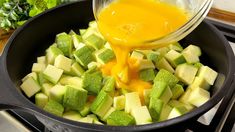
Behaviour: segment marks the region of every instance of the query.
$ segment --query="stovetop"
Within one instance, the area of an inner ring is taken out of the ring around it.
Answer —
[[[228,95],[225,97],[223,99],[218,105],[211,109],[211,110],[201,117],[200,117],[198,121],[203,123],[204,124],[198,123],[196,123],[192,125],[192,127],[185,131],[200,130],[207,131],[230,132],[230,131],[235,132],[235,126],[234,121],[235,123],[235,91],[230,91]],[[33,131],[35,132],[50,131],[32,115],[22,111],[16,110],[8,110],[8,111],[0,113],[0,119],[4,117],[5,118],[6,118],[11,125],[6,126],[2,125],[7,123],[4,120],[4,122],[0,120],[0,125],[1,131],[7,132],[11,132],[12,130],[25,132],[26,131]],[[235,26],[228,25],[212,20],[207,20],[214,25],[223,33],[230,43],[232,48],[235,54]],[[3,129],[6,128],[8,129]]]

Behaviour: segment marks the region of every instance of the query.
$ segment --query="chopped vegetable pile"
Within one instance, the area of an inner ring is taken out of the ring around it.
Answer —
[[[35,98],[35,104],[39,107],[55,115],[80,122],[99,124],[104,124],[118,126],[139,125],[162,121],[180,116],[204,104],[210,99],[210,92],[208,91],[215,81],[217,76],[217,72],[207,66],[200,63],[201,49],[195,45],[188,45],[185,49],[178,43],[170,44],[169,46],[152,50],[133,50],[129,57],[142,60],[140,64],[139,78],[152,84],[152,89],[144,89],[141,97],[137,91],[132,91],[122,88],[117,88],[115,78],[111,76],[105,76],[99,68],[115,59],[115,55],[111,48],[98,31],[96,22],[90,22],[88,29],[80,29],[79,35],[72,30],[69,34],[61,33],[56,36],[55,43],[48,48],[45,55],[38,57],[36,62],[32,65],[32,72],[25,76],[22,80],[21,88],[28,98]]]

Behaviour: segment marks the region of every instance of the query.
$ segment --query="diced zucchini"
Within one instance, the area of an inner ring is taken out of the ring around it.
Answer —
[[[63,101],[63,98],[66,91],[66,87],[65,87],[61,85],[56,85],[50,89],[49,94],[49,99],[56,101],[60,103],[64,102]]]
[[[45,104],[44,110],[48,112],[58,116],[62,116],[62,115],[64,111],[64,107],[59,103],[55,101],[51,100],[50,99],[46,105]]]
[[[198,62],[193,65],[199,69],[203,66],[204,66],[202,63]]]
[[[37,57],[37,63],[42,64],[46,64],[46,56],[40,56],[42,57]]]
[[[143,93],[144,99],[145,104],[148,106],[150,101],[150,94],[152,89],[144,89]]]
[[[156,76],[154,80],[155,81],[153,82],[158,81],[166,82],[169,86],[171,89],[173,87],[178,83],[179,79],[173,75],[173,74],[166,70],[163,69],[159,70],[159,71]]]
[[[167,120],[167,119],[169,115],[172,110],[172,107],[166,104],[166,105],[163,106],[162,111],[161,113],[158,121],[162,121]]]
[[[47,104],[48,100],[48,96],[44,95],[46,94],[41,93],[37,93],[35,96],[35,103],[38,107],[43,108],[45,108],[43,107]]]
[[[33,79],[33,77],[28,77],[22,84],[20,87],[21,87],[21,88],[27,96],[28,97],[30,98],[31,97],[41,90],[41,87],[36,80]]]
[[[78,120],[80,122],[87,123],[91,123],[89,124],[93,123],[94,119],[91,117],[85,117]]]
[[[117,110],[124,110],[125,108],[125,96],[123,95],[119,96],[114,97],[113,107]]]
[[[140,60],[144,58],[144,54],[140,53],[142,52],[137,51],[133,51],[131,54],[130,58],[136,59]]]
[[[203,78],[211,85],[213,85],[217,77],[218,73],[209,67],[207,66],[203,66],[199,69],[198,76],[199,78]]]
[[[43,72],[39,72],[41,73],[38,73],[38,81],[40,86],[42,86],[42,84],[48,82],[44,77]]]
[[[38,79],[37,73],[33,72],[32,72],[28,74],[21,80],[23,82],[29,78],[30,77],[31,77],[35,80],[39,80]]]
[[[205,78],[195,77],[194,81],[193,82],[189,87],[192,89],[194,89],[198,87],[202,88],[206,90],[209,90],[210,86],[210,85],[206,80]]]
[[[165,55],[166,58],[174,68],[178,65],[186,62],[186,61],[183,55],[178,52],[174,50],[171,50],[166,54]]]
[[[86,29],[80,29],[79,31],[80,35],[83,35],[86,31]]]
[[[70,72],[71,68],[72,60],[62,55],[58,55],[55,59],[54,66],[63,70],[67,73]]]
[[[90,113],[90,109],[91,103],[87,102],[83,108],[83,109],[79,111],[82,116],[85,116]]]
[[[190,94],[192,91],[192,89],[191,88],[187,88],[185,92],[184,92],[182,96],[181,94],[181,98],[180,96],[179,101],[187,104],[189,103],[188,100],[190,96]]]
[[[115,57],[115,56],[114,52],[110,49],[109,49],[104,48],[100,50],[95,53],[95,56],[98,63],[105,64],[114,59]]]
[[[57,35],[56,38],[56,42],[59,49],[63,52],[65,56],[69,57],[71,54],[73,46],[73,40],[71,36],[65,33],[61,33]]]
[[[140,59],[142,60],[138,60],[139,66],[139,71],[145,69],[155,69],[155,66],[152,61],[145,59]]]
[[[34,63],[32,67],[32,72],[37,72],[38,73],[44,71],[44,70],[46,67],[46,65],[45,64],[35,63]]]
[[[114,92],[115,88],[115,84],[116,82],[114,77],[110,76],[108,77],[106,77],[104,86],[103,86],[102,90],[103,90],[108,93]]]
[[[72,64],[71,68],[71,72],[78,76],[82,76],[85,71],[84,70],[77,62],[76,62]]]
[[[178,65],[176,69],[175,74],[180,80],[181,81],[189,85],[192,83],[197,73],[198,70],[199,69],[194,66],[186,63],[184,64]]]
[[[56,84],[59,80],[63,73],[63,70],[51,65],[48,65],[44,71],[43,70],[43,75],[45,79],[46,79],[54,84]]]
[[[166,82],[155,81],[151,92],[150,95],[150,101],[152,97],[153,98],[156,99],[160,99],[165,103],[163,104],[167,104],[167,102],[171,99],[172,95],[172,93],[169,87]]]
[[[100,91],[98,95],[94,101],[93,102],[90,108],[93,113],[102,118],[103,116],[104,118],[104,116],[111,107],[111,106],[113,102],[112,96],[111,98],[109,95],[109,94],[103,91]]]
[[[159,61],[155,63],[156,68],[159,70],[164,69],[170,72],[170,73],[174,73],[174,69],[173,68],[169,63],[163,56]]]
[[[184,114],[188,112],[188,111],[184,106],[180,106],[178,107],[174,107],[171,111],[168,117],[168,119],[170,119],[175,118]]]
[[[163,48],[158,48],[156,51],[160,53],[161,56],[163,56],[170,51],[170,48],[168,47],[161,47]]]
[[[153,120],[157,121],[159,119],[160,115],[161,112],[163,107],[164,103],[163,101],[157,98],[150,98],[149,109],[150,114]]]
[[[140,95],[136,92],[133,92],[125,94],[125,99],[126,97],[125,104],[125,112],[129,113],[134,109],[137,107],[140,107],[141,106],[141,102],[139,96]]]
[[[135,119],[136,124],[138,125],[142,125],[152,123],[152,119],[149,112],[147,107],[145,106],[138,106],[140,107],[135,107],[131,112],[131,114]]]
[[[146,54],[148,60],[150,60],[154,62],[154,63],[158,62],[158,61],[160,58],[160,53],[159,53],[155,51],[151,51]]]
[[[63,115],[63,118],[70,119],[71,120],[78,121],[82,118],[80,114],[78,112],[74,111],[67,111],[69,112],[65,112]]]
[[[116,110],[114,107],[111,107],[102,118],[101,120],[102,120],[106,122],[107,122],[107,119],[110,115],[111,114]]]
[[[77,49],[74,53],[74,56],[77,62],[78,61],[83,67],[87,67],[88,64],[93,61],[93,57],[91,49],[87,46],[85,45],[83,45]]]
[[[61,76],[60,83],[60,84],[65,85],[69,85],[74,86],[80,88],[82,88],[82,79],[78,77],[64,76],[62,78]]]
[[[199,47],[195,45],[190,45],[184,49],[187,50],[188,50],[195,54],[195,55],[200,56],[201,56],[202,53],[200,47]]]
[[[182,53],[185,59],[188,63],[195,63],[199,62],[199,56],[201,55],[201,51],[199,47],[194,45],[190,45],[182,51]]]
[[[183,51],[183,47],[177,42],[176,43],[170,44],[168,47],[172,50],[178,51],[179,52]]]
[[[181,102],[177,100],[170,100],[168,103],[168,105],[172,107],[173,108],[174,107],[183,106],[189,111],[193,110],[195,107],[193,105]]]
[[[85,44],[92,46],[93,48],[97,50],[101,49],[104,45],[105,44],[105,40],[99,36],[95,34],[92,34],[90,35],[86,38],[84,40]]]
[[[177,99],[184,93],[184,89],[183,89],[182,85],[176,84],[172,89],[171,87],[172,95],[173,93],[172,98],[173,99]]]
[[[139,76],[141,80],[146,81],[153,81],[155,77],[155,73],[154,69],[148,68],[150,69],[145,69],[140,71]]]
[[[72,86],[66,85],[66,89],[63,100],[63,105],[70,108],[74,110],[82,110],[84,107],[86,103],[87,99],[87,91],[81,88]]]
[[[82,41],[82,37],[76,34],[71,35],[72,37],[74,47],[77,49]]]
[[[205,103],[210,99],[210,93],[207,91],[199,87],[197,88],[196,88],[193,90],[191,92],[188,99],[188,102],[193,105],[199,107]]]
[[[59,55],[63,55],[63,53],[60,49],[55,46],[50,46],[49,49],[46,50],[46,57],[47,63],[53,65],[54,63],[55,58]]]
[[[53,87],[53,84],[49,83],[43,83],[42,86],[42,93],[43,93],[47,96],[49,96],[50,89]]]
[[[122,111],[114,111],[114,113],[113,111],[107,119],[107,123],[108,125],[119,126],[123,126],[134,125],[135,123],[135,119],[130,115],[129,114]]]
[[[102,86],[102,73],[100,72],[95,72],[93,73],[84,73],[83,80],[83,88],[87,90],[89,93],[94,94],[98,94],[98,93],[100,90]]]

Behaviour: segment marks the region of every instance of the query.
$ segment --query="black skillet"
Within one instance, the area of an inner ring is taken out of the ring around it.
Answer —
[[[206,103],[200,107],[180,117],[166,121],[147,125],[122,127],[115,127],[103,125],[98,125],[82,123],[61,118],[46,112],[34,105],[34,98],[28,99],[20,90],[21,79],[30,72],[31,67],[37,56],[44,54],[45,49],[54,42],[55,35],[61,32],[67,32],[73,29],[86,28],[89,21],[93,20],[92,5],[90,1],[81,1],[65,5],[64,5],[48,11],[35,17],[27,22],[24,26],[16,30],[9,40],[1,57],[0,58],[0,110],[13,109],[19,109],[25,111],[34,115],[50,130],[58,132],[61,131],[148,131],[152,130],[167,131],[176,131],[183,130],[196,121],[198,117],[205,113],[214,106],[227,94],[228,90],[232,91],[235,87],[233,83],[235,68],[235,59],[232,50],[227,41],[214,26],[205,21],[200,24],[195,30],[182,41],[185,46],[192,43],[200,46],[203,51],[203,55],[200,59],[207,65],[219,72],[219,76],[211,90],[211,99]]]

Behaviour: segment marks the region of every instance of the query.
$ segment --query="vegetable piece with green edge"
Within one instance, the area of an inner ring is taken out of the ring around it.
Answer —
[[[44,108],[44,107],[47,103],[49,98],[48,97],[48,96],[42,93],[37,93],[35,96],[35,103],[38,107],[43,108]]]
[[[151,116],[153,120],[157,121],[159,119],[160,115],[161,112],[163,107],[164,103],[162,100],[155,98],[151,97],[150,100],[149,107],[149,111]]]
[[[196,63],[200,61],[199,58],[200,54],[201,56],[201,51],[199,47],[194,45],[189,45],[189,46],[185,48],[182,52],[182,54],[187,62],[190,63]]]
[[[75,34],[71,35],[73,40],[73,44],[76,49],[79,47],[80,43],[82,43],[82,39],[81,36],[77,35],[78,34]]]
[[[78,61],[83,67],[87,67],[88,64],[94,60],[91,49],[87,46],[82,44],[79,45],[82,45],[78,48],[77,49],[74,53],[74,56],[77,62]]]
[[[62,116],[64,111],[64,107],[59,103],[55,101],[51,100],[50,99],[43,109],[48,112],[55,115],[60,116]]]
[[[172,44],[171,43],[168,47],[172,50],[176,50],[175,51],[179,52],[183,51],[183,47],[181,46],[179,42],[177,42]]]
[[[28,74],[22,79],[20,80],[23,82],[29,78],[30,77],[31,77],[35,80],[39,80],[38,79],[37,73],[33,72],[32,72]]]
[[[194,80],[191,85],[188,86],[192,89],[194,89],[198,87],[202,88],[206,90],[209,90],[210,89],[210,85],[206,80],[205,78],[201,78],[196,76]]]
[[[155,81],[152,89],[150,95],[150,101],[152,97],[153,98],[156,99],[160,99],[165,103],[163,104],[167,104],[167,102],[171,99],[172,95],[172,93],[169,87],[166,82],[156,81]]]
[[[86,29],[79,29],[80,36],[81,35],[83,35],[86,31]]]
[[[46,1],[47,5],[48,10],[49,9],[54,7],[58,5],[58,0],[43,0]]]
[[[59,49],[63,52],[65,56],[70,57],[70,56],[72,52],[73,44],[73,40],[71,36],[63,32],[63,33],[58,34],[56,37],[56,42]]]
[[[145,59],[140,59],[142,60],[138,60],[139,66],[138,67],[139,71],[145,69],[150,69],[150,68],[154,69],[155,67],[155,66],[152,61]]]
[[[54,66],[63,70],[65,71],[63,72],[69,73],[71,70],[72,60],[71,59],[66,57],[62,55],[58,55],[55,59]]]
[[[193,105],[199,107],[205,103],[210,99],[210,93],[207,91],[199,87],[197,88],[196,88],[193,90],[191,92],[188,99],[188,102]]]
[[[184,114],[188,112],[188,110],[183,106],[177,106],[179,107],[174,107],[171,111],[167,119],[170,119],[175,118]]]
[[[63,73],[63,70],[51,65],[48,65],[44,71],[43,70],[43,75],[45,79],[46,79],[54,84],[56,84],[59,80]]]
[[[146,81],[153,81],[155,77],[155,73],[154,69],[150,68],[149,69],[145,69],[140,71],[139,76],[141,80]]]
[[[65,118],[71,120],[77,121],[81,119],[82,118],[80,114],[76,111],[68,111],[63,113],[63,118]]]
[[[138,51],[133,51],[131,54],[130,58],[137,59],[144,59],[144,54]]]
[[[21,87],[21,88],[27,96],[28,97],[30,98],[31,97],[41,90],[41,87],[36,80],[33,79],[33,77],[30,77],[28,78],[22,83],[20,87]]]
[[[72,86],[66,85],[66,91],[64,95],[63,101],[63,105],[66,107],[68,107],[74,110],[82,110],[84,107],[86,103],[87,99],[87,94],[88,92],[84,89]]]
[[[109,76],[105,78],[105,82],[103,88],[101,89],[108,93],[113,92],[114,92],[115,88],[115,84],[116,82],[114,77],[110,76]]]
[[[125,96],[123,95],[119,96],[114,97],[113,106],[116,110],[124,110],[125,108]]]
[[[91,117],[85,117],[81,118],[79,121],[78,119],[79,122],[90,123],[90,124],[93,123],[94,119]]]
[[[185,64],[178,65],[176,68],[175,72],[175,76],[177,76],[180,80],[181,81],[187,84],[188,85],[190,85],[193,81],[197,73],[198,69],[198,68],[190,64],[185,63]]]
[[[131,115],[135,118],[136,125],[141,125],[148,124],[152,123],[152,119],[149,112],[148,108],[145,106],[138,106],[140,107],[136,107],[131,111]]]
[[[108,125],[119,126],[123,126],[134,125],[135,123],[135,119],[130,115],[129,114],[122,111],[115,111],[111,113],[107,119],[107,123]]]
[[[177,100],[170,100],[168,103],[168,105],[172,107],[172,108],[175,107],[179,106],[183,106],[189,111],[193,110],[195,107],[193,105],[181,102]]]
[[[107,122],[107,118],[108,118],[111,113],[112,115],[112,111],[113,113],[116,109],[113,107],[111,107],[101,119],[103,121]]]
[[[203,66],[204,66],[202,63],[198,62],[194,64],[193,65],[199,69]]]
[[[48,82],[43,76],[43,73],[41,72],[39,73],[38,74],[38,81],[40,86],[42,86],[42,84]]]
[[[53,84],[49,83],[43,83],[42,86],[42,93],[43,93],[48,96],[49,96],[50,90],[53,86]]]
[[[162,121],[167,120],[168,117],[172,109],[172,107],[166,104],[166,105],[163,106],[162,111],[161,113],[158,121]]]
[[[85,116],[89,114],[90,113],[90,109],[91,103],[89,102],[87,102],[83,108],[84,109],[82,109],[79,111],[82,116]]]
[[[148,55],[146,55],[148,60],[150,60],[154,62],[154,63],[158,62],[158,61],[160,57],[160,53],[159,53],[155,51],[150,51],[150,52],[146,54]]]
[[[183,55],[180,53],[174,50],[170,50],[169,52],[165,54],[165,57],[170,63],[174,68],[178,65],[186,62],[186,61]]]
[[[105,64],[107,63],[115,58],[115,56],[114,52],[110,49],[103,48],[103,49],[96,51],[95,56],[98,63]]]
[[[74,86],[80,88],[84,87],[82,86],[83,84],[82,83],[82,79],[79,77],[71,77],[67,79],[69,80],[68,81],[66,85],[69,85]]]
[[[126,100],[125,101],[125,112],[129,113],[134,109],[137,107],[140,107],[141,105],[141,103],[139,95],[137,92],[132,92],[130,93],[126,93],[125,96]]]
[[[184,93],[184,89],[183,89],[182,85],[176,84],[175,86],[171,88],[172,93],[173,95],[172,94],[172,99],[177,99]]]
[[[161,47],[163,48],[158,48],[156,51],[160,53],[160,56],[164,56],[166,53],[170,51],[170,48],[168,47]]]
[[[92,46],[93,48],[97,50],[101,49],[104,45],[105,44],[105,40],[99,36],[95,34],[92,34],[90,35],[86,38],[84,40],[85,44]]]
[[[155,67],[159,70],[164,69],[170,72],[170,73],[174,73],[174,69],[173,68],[167,60],[163,57],[160,59],[159,60],[159,61],[155,63]]]
[[[71,72],[77,75],[78,76],[82,76],[85,71],[77,62],[74,62],[71,67]]]
[[[63,103],[63,99],[66,91],[66,87],[58,84],[54,86],[50,89],[49,94],[49,99],[56,101],[60,103]]]
[[[200,78],[204,78],[210,85],[213,85],[218,75],[218,73],[209,67],[207,66],[203,66],[199,69],[198,73],[198,77]]]
[[[171,89],[173,87],[178,83],[179,79],[173,75],[173,74],[166,70],[163,69],[159,70],[159,71],[156,76],[154,80],[155,81],[153,82],[158,81],[166,82],[169,86]]]
[[[101,89],[102,85],[102,73],[99,71],[92,73],[84,73],[83,80],[83,88],[87,90],[89,93],[94,94],[96,94],[94,95],[98,94]]]
[[[187,88],[183,94],[182,96],[181,94],[181,96],[178,100],[181,102],[188,104],[189,102],[188,103],[190,95],[190,94],[192,91],[192,89],[191,88]]]
[[[110,95],[107,93],[103,91],[100,91],[98,95],[91,105],[90,110],[91,108],[91,112],[92,112],[101,118],[104,117],[104,116],[109,109],[110,109],[113,102],[112,96],[111,98]]]
[[[146,104],[148,107],[150,99],[150,94],[152,89],[144,89],[143,93],[145,105]]]
[[[37,63],[42,64],[46,64],[46,57],[44,56],[39,56],[41,57],[37,57]]]
[[[63,53],[60,49],[55,46],[50,46],[46,51],[46,59],[48,64],[52,64],[53,66],[56,57],[59,55],[63,55]]]
[[[37,72],[38,73],[44,71],[44,70],[46,67],[46,65],[45,64],[35,63],[34,63],[31,70],[33,71],[31,72]]]

